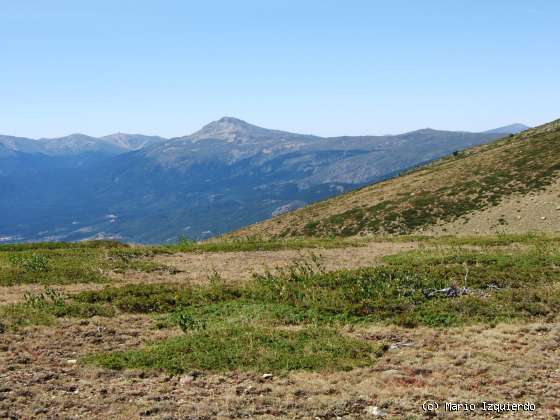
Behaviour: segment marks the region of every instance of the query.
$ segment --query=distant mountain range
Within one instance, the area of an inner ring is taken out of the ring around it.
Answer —
[[[119,133],[99,138],[79,134],[53,139],[32,139],[0,135],[0,241],[77,240],[92,238],[114,238],[137,242],[170,242],[183,235],[197,240],[226,232],[346,191],[388,178],[415,166],[472,146],[484,143],[527,128],[518,124],[478,133],[444,131],[424,129],[399,135],[377,136],[351,136],[326,138],[265,129],[235,118],[225,117],[186,137],[167,139],[161,137]]]
[[[509,134],[516,134],[531,128],[523,124],[516,123],[514,124],[513,124],[485,131],[487,133]]]

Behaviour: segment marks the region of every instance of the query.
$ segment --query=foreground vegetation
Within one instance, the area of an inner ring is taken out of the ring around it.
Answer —
[[[280,240],[263,240],[254,238],[239,240],[217,240],[199,243],[184,239],[175,244],[163,246],[133,246],[113,241],[90,241],[75,243],[37,243],[0,245],[0,286],[37,283],[47,285],[59,285],[75,283],[101,283],[110,281],[110,273],[131,270],[147,272],[174,270],[171,268],[154,262],[147,258],[160,254],[169,254],[179,252],[201,253],[206,252],[276,251],[281,250],[296,250],[310,248],[331,248],[361,246],[365,244],[364,240],[353,239],[349,240],[332,238],[317,239],[311,238],[299,238]]]
[[[366,341],[348,331],[372,323],[409,327],[422,326],[445,328],[482,323],[491,326],[501,322],[554,321],[560,310],[560,251],[557,237],[541,235],[504,235],[492,237],[469,237],[415,238],[423,244],[418,250],[385,257],[381,265],[357,270],[325,271],[320,258],[311,253],[288,267],[268,271],[243,284],[227,284],[216,274],[211,275],[206,285],[188,287],[181,284],[140,284],[106,288],[66,296],[49,287],[41,294],[28,294],[23,302],[0,307],[1,330],[33,324],[51,324],[59,317],[111,317],[121,313],[150,314],[160,328],[180,327],[183,335],[139,349],[123,352],[90,355],[84,361],[112,368],[159,368],[174,372],[190,369],[219,370],[239,369],[259,371],[314,370],[343,370],[372,364],[384,351],[384,343]],[[141,257],[160,250],[131,248],[115,244],[80,245],[59,255],[63,248],[40,246],[0,252],[10,255],[4,260],[13,261],[14,255],[30,259],[18,264],[41,279],[52,279],[52,272],[43,271],[43,261],[34,257],[48,255],[50,265],[65,254],[71,262],[76,255],[96,255],[123,269],[151,268]]]

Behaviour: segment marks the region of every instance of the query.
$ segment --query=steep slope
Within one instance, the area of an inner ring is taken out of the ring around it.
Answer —
[[[548,124],[499,140],[491,144],[468,149],[398,177],[351,192],[277,217],[265,222],[248,227],[232,234],[237,237],[248,236],[340,235],[344,236],[377,233],[399,234],[418,232],[448,223],[462,223],[480,212],[497,206],[511,198],[521,197],[543,193],[550,197],[558,178],[560,167],[560,119]],[[558,230],[560,226],[548,224],[548,230]],[[527,224],[525,230],[532,227]]]

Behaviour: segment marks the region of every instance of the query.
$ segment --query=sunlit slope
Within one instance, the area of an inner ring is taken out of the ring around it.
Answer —
[[[467,222],[469,218],[509,201],[546,192],[550,195],[550,188],[557,184],[560,171],[560,119],[552,122],[494,142],[490,144],[471,148],[384,182],[374,184],[303,208],[242,229],[231,234],[235,237],[258,236],[267,237],[290,236],[324,236],[328,235],[347,236],[362,234],[405,234],[419,232],[428,232],[434,227]],[[516,230],[524,230],[522,225]],[[548,224],[553,231],[553,224]]]

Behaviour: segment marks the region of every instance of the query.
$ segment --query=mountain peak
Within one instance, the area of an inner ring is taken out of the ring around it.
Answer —
[[[225,116],[214,122],[217,123],[222,124],[226,124],[245,125],[249,125],[246,121],[233,117]]]
[[[230,117],[225,116],[204,126],[203,128],[189,136],[190,139],[196,141],[207,139],[216,139],[225,141],[231,143],[238,141],[259,131],[268,131],[266,129],[252,125],[238,118]]]

